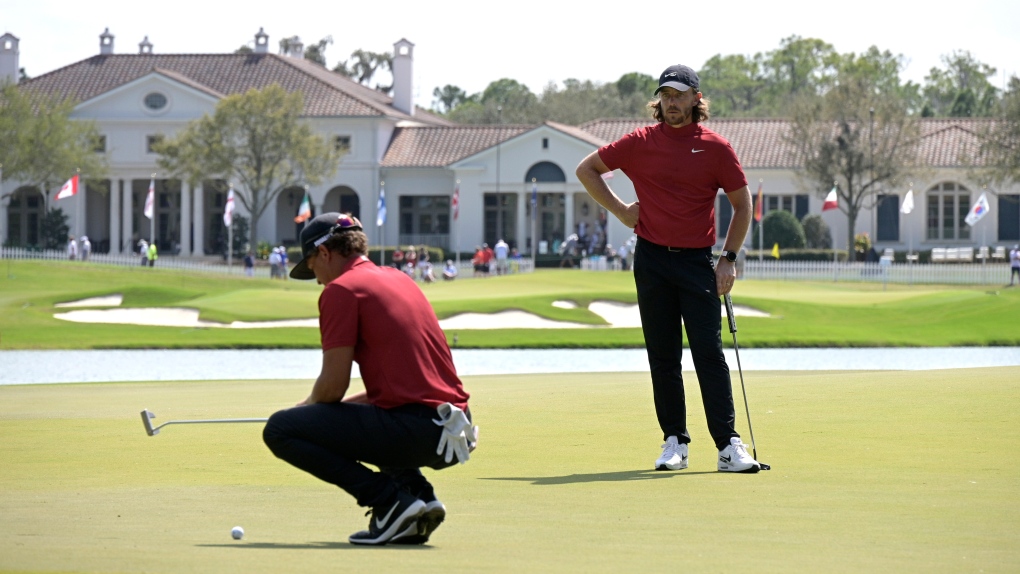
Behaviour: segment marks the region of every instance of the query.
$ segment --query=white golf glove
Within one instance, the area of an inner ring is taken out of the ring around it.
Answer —
[[[440,419],[432,421],[443,429],[436,453],[443,454],[446,463],[451,463],[455,456],[458,463],[463,464],[469,460],[469,453],[474,450],[477,442],[477,427],[472,426],[464,411],[450,403],[444,403],[437,408]]]

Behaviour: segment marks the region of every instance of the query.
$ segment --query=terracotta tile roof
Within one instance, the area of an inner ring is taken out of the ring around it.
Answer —
[[[729,140],[737,152],[744,169],[794,169],[799,167],[793,159],[792,148],[785,140],[788,129],[788,121],[784,119],[711,119],[704,124]],[[977,134],[990,126],[990,120],[961,118],[920,119],[920,163],[933,167],[963,167],[967,158],[975,157],[978,144]],[[613,141],[638,128],[651,124],[652,120],[634,119],[602,119],[582,124],[580,128],[604,140]]]
[[[603,139],[590,132],[586,131],[582,128],[559,123],[550,121],[546,121],[544,124],[554,129],[598,147],[605,145],[611,141]]]
[[[392,107],[392,98],[306,60],[271,54],[127,54],[121,55],[97,55],[18,84],[25,90],[70,97],[82,103],[154,71],[212,94],[237,94],[252,89],[262,89],[276,82],[289,92],[301,91],[305,97],[305,116],[338,117],[389,116],[397,119],[427,123],[448,123],[428,113],[412,117]]]
[[[395,132],[381,164],[384,167],[443,167],[470,156],[536,128],[532,125],[472,125],[467,126],[439,127],[435,126],[421,127],[399,127]]]

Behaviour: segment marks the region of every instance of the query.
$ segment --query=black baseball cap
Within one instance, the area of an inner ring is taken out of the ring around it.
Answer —
[[[294,279],[305,280],[315,279],[315,274],[307,267],[307,260],[310,255],[333,234],[351,231],[362,230],[361,222],[352,216],[335,212],[329,212],[317,216],[308,222],[302,230],[300,236],[302,252],[302,258],[289,273],[290,277]]]
[[[699,78],[695,71],[686,65],[673,65],[665,69],[660,76],[659,81],[659,85],[653,94],[657,95],[662,88],[666,87],[670,87],[678,90],[684,92],[692,88],[696,91],[699,91]]]

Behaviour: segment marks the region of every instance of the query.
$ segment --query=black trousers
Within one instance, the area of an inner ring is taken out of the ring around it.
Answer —
[[[638,238],[633,265],[640,313],[652,380],[656,414],[664,437],[676,436],[680,443],[690,443],[686,420],[686,406],[681,365],[683,347],[682,320],[700,386],[709,430],[719,450],[727,446],[731,437],[739,436],[735,431],[735,415],[729,369],[722,350],[721,329],[721,304],[718,296],[711,248],[683,249],[665,247]]]
[[[420,498],[431,499],[434,495],[431,485],[420,472],[419,467],[444,468],[457,463],[447,463],[436,451],[443,428],[432,422],[439,417],[435,410],[423,405],[415,404],[389,409],[364,404],[332,403],[301,406],[276,412],[269,419],[263,431],[264,442],[275,455],[288,463],[344,490],[356,498],[358,505],[372,507],[386,504],[394,498],[398,489],[404,489]],[[379,472],[371,470],[362,462],[379,467]]]

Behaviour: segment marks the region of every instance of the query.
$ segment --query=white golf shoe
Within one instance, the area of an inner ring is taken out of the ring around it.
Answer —
[[[731,437],[729,446],[719,452],[718,465],[718,471],[748,473],[757,473],[760,469],[759,463],[752,458],[739,437]]]
[[[688,445],[685,443],[678,443],[676,436],[670,436],[666,439],[666,443],[662,445],[662,453],[655,463],[655,470],[681,470],[688,468]]]

